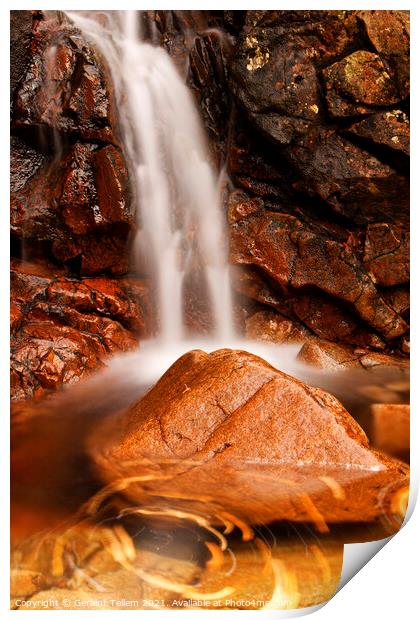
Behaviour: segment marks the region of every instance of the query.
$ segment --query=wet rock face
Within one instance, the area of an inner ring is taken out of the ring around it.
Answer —
[[[74,383],[95,369],[101,367],[108,356],[117,352],[131,350],[138,346],[138,338],[145,334],[145,322],[149,309],[146,287],[140,281],[127,278],[119,280],[101,277],[80,280],[66,276],[63,269],[51,268],[41,263],[24,263],[13,259],[11,281],[11,335],[12,339],[11,354],[11,394],[13,400],[38,397],[65,384]]]
[[[16,11],[11,14],[11,100],[12,104],[11,135],[11,223],[13,252],[11,289],[12,359],[11,395],[14,400],[37,398],[68,383],[73,383],[102,365],[109,354],[136,348],[139,335],[145,334],[147,295],[143,282],[129,278],[116,280],[103,274],[125,274],[129,268],[129,244],[134,225],[129,174],[119,139],[111,83],[101,59],[61,12]],[[99,276],[88,280],[82,276],[95,274]]]
[[[409,19],[406,11],[146,11],[144,30],[149,39],[166,47],[195,94],[209,137],[215,162],[225,167],[235,190],[228,199],[231,255],[241,311],[251,302],[251,309],[242,314],[242,324],[249,336],[281,342],[306,336],[353,347],[365,347],[399,355],[409,353],[408,166],[409,142]],[[61,12],[11,11],[12,58],[11,63],[12,136],[11,151],[12,210],[11,216],[14,256],[57,264],[56,277],[68,277],[81,285],[85,276],[115,277],[129,270],[129,246],[134,230],[129,172],[120,141],[111,83],[105,65],[92,48]],[[26,315],[20,305],[15,316]],[[79,333],[75,353],[84,336]],[[26,371],[21,365],[21,380]]]
[[[127,272],[129,265],[129,238],[132,225],[129,178],[124,158],[119,148],[112,145],[99,146],[93,143],[77,143],[70,147],[60,160],[55,161],[28,146],[24,140],[12,138],[11,179],[11,231],[28,247],[37,242],[44,242],[50,246],[52,255],[61,263],[77,264],[76,271],[83,274],[93,274],[105,271],[118,274]]]
[[[115,112],[110,89],[110,82],[103,65],[95,52],[72,25],[64,14],[58,12],[47,14],[34,12],[31,28],[30,56],[26,71],[14,94],[14,111],[13,124],[15,128],[46,128],[87,140],[115,141]]]
[[[12,232],[21,242],[27,255],[41,243],[60,264],[66,264],[73,272],[90,275],[106,271],[116,274],[127,273],[129,266],[129,244],[134,225],[129,174],[119,140],[111,84],[102,61],[62,13],[23,12],[12,21],[12,32],[24,32],[29,43],[15,60],[16,76],[13,93],[11,164],[12,211],[11,216]]]
[[[237,194],[232,201],[229,213],[232,244],[232,260],[236,263],[252,264],[257,266],[265,272],[283,289],[301,289],[312,287],[341,300],[351,306],[357,315],[386,339],[390,340],[402,335],[409,329],[404,320],[389,306],[378,292],[350,244],[325,233],[320,227],[310,226],[293,215],[287,214],[266,212],[258,201],[244,200],[242,195]]]
[[[190,56],[189,84],[196,94],[210,139],[217,145],[218,161],[226,162],[232,184],[243,191],[243,209],[247,212],[251,203],[259,206],[251,214],[230,218],[232,263],[242,266],[242,275],[235,271],[235,286],[243,301],[248,297],[279,312],[278,321],[293,321],[296,332],[309,328],[314,336],[346,344],[406,353],[407,305],[398,303],[408,295],[408,264],[409,192],[408,179],[409,123],[408,114],[409,18],[405,11],[225,11],[222,22],[217,14],[207,15],[207,27],[220,27],[219,36],[204,30],[205,16],[200,12],[200,26],[185,14],[169,23],[158,22],[163,41],[175,39]],[[189,22],[188,33],[194,32],[193,43],[179,33],[179,21]],[[166,45],[169,52],[179,59],[179,46]],[[239,202],[235,193],[228,202]],[[256,331],[261,335],[261,320]],[[297,256],[298,272],[293,263]]]
[[[156,503],[167,496],[183,505],[198,508],[201,502],[206,501],[206,513],[215,516],[225,510],[251,523],[265,523],[276,520],[311,521],[322,531],[327,531],[327,523],[346,521],[373,521],[388,513],[393,493],[407,484],[407,468],[397,461],[385,458],[369,448],[367,439],[362,430],[337,400],[325,392],[308,386],[274,369],[260,358],[241,351],[220,350],[209,354],[195,350],[183,356],[169,369],[152,390],[118,420],[118,430],[104,432],[113,438],[106,448],[98,454],[98,442],[93,437],[90,449],[100,476],[108,481],[139,474],[146,476],[144,483],[126,485],[124,493],[131,501],[143,501],[150,494]]]
[[[409,17],[406,11],[246,11],[242,19],[233,26],[230,15],[225,16],[226,28],[235,33],[235,44],[227,63],[228,85],[236,103],[228,158],[231,180],[245,192],[238,209],[244,213],[230,218],[232,262],[254,266],[264,278],[264,294],[249,284],[249,278],[255,279],[255,271],[241,279],[240,292],[268,305],[312,330],[321,337],[349,344],[349,334],[358,332],[359,345],[381,348],[380,340],[393,350],[405,351],[400,337],[407,328],[400,310],[390,302],[393,286],[406,286],[409,280],[408,263],[409,195],[408,175],[409,129],[407,98],[409,94]],[[290,297],[295,297],[311,286],[312,304],[299,301],[291,312]],[[322,304],[331,307],[329,326],[322,320]],[[343,328],[342,315],[354,325],[351,329]],[[239,201],[235,193],[229,203]]]
[[[375,224],[367,227],[364,262],[373,280],[382,286],[388,287],[399,284],[405,284],[409,282],[409,233],[403,229],[386,224]]]

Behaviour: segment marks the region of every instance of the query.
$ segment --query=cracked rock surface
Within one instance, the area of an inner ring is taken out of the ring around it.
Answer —
[[[129,278],[115,279],[101,277],[81,279],[70,277],[56,267],[49,269],[42,263],[27,263],[13,260],[11,276],[11,334],[12,338],[11,353],[11,394],[13,400],[37,398],[66,384],[73,383],[103,365],[107,357],[116,352],[132,350],[138,346],[138,338],[145,333],[145,320],[149,311],[147,289],[140,281]]]
[[[183,506],[198,509],[199,502],[205,501],[207,515],[227,511],[251,523],[265,523],[276,520],[313,521],[322,532],[331,523],[344,521],[373,522],[390,513],[393,493],[408,484],[408,467],[370,449],[364,432],[333,395],[307,385],[275,369],[260,358],[246,352],[223,349],[209,354],[196,350],[182,356],[144,397],[117,420],[112,420],[90,438],[90,453],[96,463],[98,474],[106,483],[142,473],[145,481],[125,485],[122,493],[134,503],[151,494],[159,506],[167,497]],[[324,480],[333,478],[341,490],[334,493]],[[103,445],[103,437],[111,438],[99,452],[98,446]]]
[[[225,189],[225,206],[228,220],[238,325],[250,335],[280,342],[306,337],[355,348],[360,347],[398,357],[409,353],[409,14],[405,11],[248,11],[145,11],[142,16],[144,36],[166,47],[196,98],[209,137],[211,153],[217,165],[225,167],[231,182]],[[130,269],[130,245],[135,229],[130,174],[121,144],[112,83],[104,62],[62,12],[12,11],[11,112],[12,254],[17,259],[46,265],[49,271],[82,282],[86,276],[110,279],[126,275]],[[73,318],[72,329],[80,332],[74,355],[85,337]],[[51,388],[62,383],[48,380]]]

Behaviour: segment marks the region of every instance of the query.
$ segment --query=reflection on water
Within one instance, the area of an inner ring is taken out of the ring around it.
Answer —
[[[105,418],[111,419],[137,400],[191,343],[185,343],[184,350],[157,351],[154,346],[113,360],[108,369],[44,402],[19,405],[13,410],[12,441],[13,482],[12,487],[12,606],[35,608],[177,608],[181,607],[253,609],[282,609],[311,606],[331,598],[340,581],[343,543],[383,538],[399,527],[406,509],[407,488],[396,489],[380,480],[381,468],[350,472],[346,468],[287,466],[281,471],[282,463],[230,463],[230,472],[209,473],[207,488],[194,488],[194,472],[181,476],[174,487],[173,477],[159,480],[137,467],[135,474],[103,487],[86,453],[93,432]],[[355,411],[370,399],[353,398],[353,393],[362,385],[382,382],[382,375],[356,371],[325,374],[297,363],[293,347],[257,347],[252,349],[280,369],[311,383],[346,393],[350,402],[356,402]],[[382,517],[369,523],[327,523],[317,506],[335,505],[345,511],[347,502],[358,492],[354,482],[361,478],[367,486],[382,485],[384,507]],[[244,507],[252,494],[260,508],[270,496],[272,500],[262,523],[249,517],[249,511],[229,504],[229,485],[244,489]],[[290,521],[273,522],[272,506],[290,504]],[[133,484],[142,494],[127,492]],[[220,488],[219,479],[226,479],[226,488]]]
[[[34,605],[56,600],[58,608],[64,608],[65,597],[75,609],[83,599],[87,608],[115,608],[113,601],[127,601],[122,607],[137,606],[142,609],[192,607],[227,609],[283,609],[314,605],[325,601],[334,594],[340,579],[343,547],[339,533],[322,539],[308,527],[291,525],[271,528],[264,526],[254,527],[250,541],[235,532],[226,535],[227,546],[223,550],[219,538],[193,521],[133,519],[126,521],[118,517],[105,517],[95,524],[87,521],[58,528],[35,535],[15,548],[12,560],[12,590],[15,601],[25,597]]]
[[[164,498],[153,504],[131,505],[120,493],[125,487],[121,484],[100,490],[72,515],[55,514],[58,524],[28,536],[16,536],[12,556],[12,607],[22,606],[22,600],[35,606],[40,605],[50,608],[90,608],[113,609],[117,605],[124,608],[138,607],[142,609],[187,607],[218,609],[287,609],[317,605],[329,599],[337,589],[340,579],[344,543],[383,538],[389,533],[389,523],[330,525],[324,529],[317,521],[300,523],[248,524],[243,519],[224,511],[212,515],[206,502],[189,510],[185,504]],[[395,499],[401,522],[406,506],[406,498],[400,493]],[[19,517],[19,508],[14,507],[13,518]],[[30,522],[39,530],[43,519],[39,523]]]

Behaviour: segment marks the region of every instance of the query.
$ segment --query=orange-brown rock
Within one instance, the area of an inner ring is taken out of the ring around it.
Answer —
[[[62,270],[37,263],[27,263],[13,260],[11,280],[12,301],[11,348],[11,385],[12,399],[17,400],[32,397],[37,397],[66,383],[74,383],[96,368],[101,367],[109,354],[136,348],[139,336],[145,333],[145,316],[148,311],[147,291],[143,283],[129,279],[118,280],[100,277],[80,280],[66,276]]]
[[[371,440],[373,445],[378,449],[408,461],[410,449],[410,405],[404,404],[377,403],[372,405],[370,409],[371,417]]]
[[[225,17],[226,28],[235,33],[235,50],[227,56],[228,86],[238,103],[230,122],[228,172],[235,186],[247,192],[249,202],[257,200],[259,225],[249,226],[247,233],[250,248],[255,243],[255,261],[239,261],[255,267],[275,283],[262,296],[283,315],[285,290],[280,256],[287,251],[295,226],[285,226],[284,251],[274,251],[271,269],[267,269],[267,244],[260,244],[261,236],[268,238],[266,224],[269,219],[274,230],[279,219],[296,218],[299,238],[298,267],[320,258],[314,246],[306,243],[304,229],[318,230],[333,245],[337,240],[344,248],[340,255],[344,262],[353,253],[369,280],[374,272],[364,260],[364,240],[369,238],[368,225],[396,228],[397,244],[392,233],[383,238],[383,255],[378,253],[378,279],[372,282],[380,287],[393,286],[407,277],[406,242],[397,250],[400,232],[409,228],[409,195],[408,172],[409,136],[408,98],[409,90],[409,12],[403,11],[250,11],[237,14],[234,22],[229,12]],[[374,343],[375,333],[382,341],[383,331],[367,321],[354,330],[349,319],[322,322],[314,302],[310,312],[303,308],[306,317],[286,315],[302,323],[321,337],[342,343],[381,348],[380,342]],[[329,290],[325,302],[343,316],[353,306],[340,295]],[[359,333],[370,328],[371,343]],[[237,237],[236,223],[231,221],[232,236]],[[318,292],[308,283],[308,297]],[[400,342],[388,348],[408,349]],[[341,279],[338,267],[334,265],[337,282]],[[365,277],[358,270],[357,278],[361,284]],[[386,290],[377,292],[386,301]],[[233,242],[233,261],[238,260]],[[331,255],[328,264],[336,264]],[[295,266],[291,255],[289,265]]]
[[[231,268],[231,278],[235,289],[241,296],[277,310],[279,314],[267,310],[255,311],[255,304],[251,301],[247,303],[244,298],[241,302],[243,306],[252,306],[248,311],[248,321],[258,324],[258,328],[251,327],[250,337],[265,340],[263,322],[260,318],[253,319],[253,313],[262,317],[266,315],[281,322],[282,327],[286,327],[284,321],[288,321],[293,328],[293,337],[299,333],[307,338],[311,336],[342,343],[382,350],[386,346],[383,340],[370,328],[361,321],[343,305],[338,305],[337,300],[317,292],[304,293],[292,290],[282,291],[282,295],[278,295],[275,284],[264,277],[263,273],[251,266],[247,269],[240,265],[236,265]],[[405,289],[399,288],[394,288],[382,294],[387,302],[398,314],[406,312],[409,306],[409,295]],[[270,340],[274,333],[267,322]],[[279,338],[281,333],[286,333],[282,330],[274,337]],[[248,335],[248,326],[244,330]]]
[[[360,225],[367,221],[408,220],[408,180],[396,171],[408,172],[406,158],[395,157],[395,150],[406,152],[409,121],[403,104],[409,93],[408,48],[409,17],[402,11],[339,11],[248,11],[236,44],[235,53],[230,55],[229,86],[246,115],[247,122],[237,119],[235,139],[244,146],[243,134],[250,138],[247,121],[260,133],[260,150],[264,166],[254,156],[254,171],[246,168],[233,169],[235,179],[246,189],[258,195],[265,194],[273,209],[286,208],[294,203],[284,197],[285,184],[295,200],[301,201],[302,195],[317,196],[346,218]],[[378,106],[397,109],[405,121],[402,126],[391,111],[378,110]],[[366,50],[366,38],[372,36],[377,52]],[[309,217],[313,218],[317,209],[302,205]],[[357,128],[354,117],[358,114],[366,115]],[[370,122],[370,115],[382,114],[382,119]],[[274,166],[275,176],[266,174],[270,166]],[[336,116],[342,117],[341,127],[335,121]],[[386,148],[372,149],[372,143]],[[401,136],[401,149],[397,148]]]
[[[321,531],[328,531],[327,523],[347,521],[374,521],[392,513],[391,505],[394,494],[408,484],[408,467],[370,449],[364,432],[336,399],[324,391],[310,387],[272,367],[260,358],[242,351],[221,350],[208,354],[198,350],[185,354],[165,374],[148,394],[109,426],[98,430],[91,439],[89,450],[96,463],[98,473],[106,483],[133,476],[141,477],[116,486],[130,501],[161,510],[168,506],[198,510],[215,522],[221,513],[230,513],[248,522],[261,523],[284,519],[313,523]],[[113,438],[99,451],[102,436]]]
[[[405,230],[390,224],[374,224],[367,227],[364,262],[366,267],[374,281],[380,285],[387,287],[399,284],[404,284],[409,282],[410,257],[409,236],[409,232]]]
[[[112,145],[99,146],[89,143],[75,143],[59,160],[44,156],[20,139],[13,137],[11,155],[11,230],[16,237],[22,240],[28,252],[33,244],[41,242],[51,247],[51,252],[60,262],[72,265],[75,271],[84,274],[92,274],[105,271],[121,274],[128,271],[128,244],[133,226],[133,217],[128,173],[124,158],[119,148]]]
[[[25,35],[30,37],[30,48],[24,74],[19,83],[14,96],[13,117],[13,127],[22,129],[33,128],[47,128],[60,134],[69,134],[85,140],[112,142],[115,138],[115,109],[106,68],[97,53],[63,13],[58,11],[32,11],[32,22],[26,26],[31,29]]]
[[[407,93],[409,88],[410,72],[410,16],[409,11],[393,10],[366,10],[357,12],[358,17],[363,23],[371,43],[379,54],[388,62],[394,74],[398,84],[399,90],[402,96]]]
[[[397,103],[403,97],[399,92],[396,80],[386,63],[379,55],[363,50],[358,50],[330,66],[323,72],[327,90],[326,99],[330,113],[334,116],[344,116],[360,114],[369,112],[368,106],[378,106]]]
[[[360,348],[354,348],[323,340],[312,341],[304,344],[298,355],[298,359],[303,362],[315,367],[327,370],[340,370],[352,368],[370,370],[389,368],[395,369],[403,374],[408,372],[409,366],[409,360],[405,357],[394,355],[389,355]]]
[[[275,343],[279,344],[284,343],[291,343],[302,342],[309,338],[310,334],[304,327],[284,317],[277,313],[269,311],[258,311],[246,320],[246,336],[251,339]]]
[[[264,211],[259,199],[246,199],[243,193],[238,192],[231,194],[229,216],[231,236],[231,261],[238,264],[255,265],[276,282],[280,289],[303,289],[311,287],[340,299],[352,307],[359,317],[389,340],[404,334],[408,329],[407,324],[385,301],[366,272],[361,262],[349,243],[328,235],[320,227],[308,224],[294,215]]]
[[[407,114],[400,110],[391,110],[393,111],[380,112],[371,115],[351,125],[348,129],[349,133],[357,136],[368,142],[380,146],[384,146],[396,151],[409,155],[409,122]]]
[[[62,12],[16,11],[12,16],[12,39],[21,38],[23,43],[12,48],[12,78],[11,201],[11,227],[14,239],[24,246],[25,257],[31,259],[39,255],[52,257],[61,264],[66,264],[73,273],[87,275],[107,272],[120,275],[129,271],[129,245],[135,228],[130,178],[120,142],[111,80],[101,58]]]

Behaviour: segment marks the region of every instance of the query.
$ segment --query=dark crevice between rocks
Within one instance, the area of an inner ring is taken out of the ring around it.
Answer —
[[[57,157],[63,157],[67,154],[71,147],[80,143],[85,144],[91,144],[99,148],[107,146],[113,146],[118,149],[122,149],[118,141],[103,140],[99,137],[92,138],[83,136],[81,133],[75,132],[68,133],[62,132],[47,124],[33,125],[19,125],[13,124],[11,131],[11,136],[16,136],[25,142],[31,148],[43,154],[52,158]]]
[[[378,337],[379,340],[383,340],[383,336],[356,313],[351,303],[329,294],[313,285],[306,285],[296,289],[292,287],[283,287],[266,273],[264,269],[256,265],[245,265],[243,269],[255,274],[260,281],[266,284],[265,300],[263,295],[258,299],[258,295],[251,297],[247,293],[239,291],[235,294],[252,305],[248,309],[253,309],[252,303],[256,305],[254,310],[272,308],[282,316],[305,328],[316,337],[344,344],[351,344],[347,339],[343,341],[327,338],[319,334],[293,311],[293,300],[303,296],[310,296],[330,303],[346,314],[357,325],[368,334]],[[385,342],[387,350],[396,350],[399,354],[399,338]],[[383,347],[364,345],[364,348],[372,350],[383,350]]]
[[[12,258],[16,258],[21,259],[23,256],[23,240],[21,239],[16,235],[12,233],[10,235],[10,254]]]
[[[394,169],[394,170],[408,178],[410,177],[410,157],[404,153],[396,150],[385,144],[376,144],[369,139],[355,134],[349,131],[343,130],[342,132],[345,136],[347,140],[351,142],[356,146],[364,150],[384,164]]]
[[[71,273],[77,275],[79,278],[81,273],[82,267],[82,255],[80,254],[66,261],[65,263]]]
[[[41,261],[51,265],[55,265],[58,269],[60,266],[52,253],[51,242],[46,240],[40,240],[29,238],[22,238],[12,232],[10,235],[10,250],[11,258],[16,258],[23,261]]]
[[[242,29],[244,25],[247,12],[246,10],[224,10],[223,13],[223,22],[227,30],[234,35],[238,35]]]
[[[50,126],[46,125],[26,125],[12,127],[11,135],[17,136],[31,148],[50,158],[62,156],[68,152],[72,144],[80,140],[76,137],[74,138],[70,135],[59,132]]]

